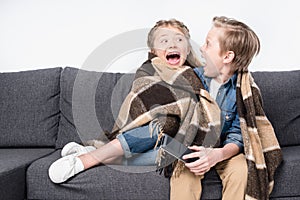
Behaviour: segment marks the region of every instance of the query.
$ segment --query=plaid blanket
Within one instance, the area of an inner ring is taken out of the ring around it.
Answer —
[[[116,135],[146,124],[155,121],[159,123],[160,131],[160,135],[167,134],[187,146],[192,144],[199,145],[213,146],[217,145],[219,141],[220,125],[220,111],[218,106],[205,89],[201,81],[192,68],[188,66],[184,66],[177,68],[168,68],[157,56],[147,61],[137,70],[135,78],[132,85],[131,91],[125,99],[121,107],[112,132],[107,135],[109,139],[113,139]],[[168,157],[164,153],[160,153],[157,160],[159,169],[165,167],[168,161],[160,162]]]
[[[204,88],[202,83],[191,67],[185,66],[175,69],[168,68],[159,58],[155,57],[145,62],[137,71],[131,90],[123,103],[113,129],[113,131],[107,134],[109,139],[115,138],[116,135],[151,122],[155,120],[159,122],[161,128],[161,132],[169,135],[186,145],[190,145],[217,146],[220,132],[220,112],[219,107]],[[268,199],[274,184],[274,174],[276,169],[282,161],[282,157],[281,150],[272,126],[265,115],[262,105],[262,98],[258,87],[248,71],[239,71],[237,83],[237,106],[243,138],[245,155],[248,167],[248,179],[245,199],[256,199],[263,200]],[[180,168],[180,162],[178,162],[175,168]],[[217,131],[212,132],[213,128]]]
[[[269,199],[269,196],[273,188],[274,182],[274,174],[276,169],[282,160],[282,156],[280,147],[271,124],[265,115],[262,105],[262,100],[259,88],[258,88],[253,79],[248,71],[239,71],[237,83],[237,106],[240,119],[240,124],[243,137],[245,155],[248,167],[248,179],[245,199],[257,199],[262,200]]]

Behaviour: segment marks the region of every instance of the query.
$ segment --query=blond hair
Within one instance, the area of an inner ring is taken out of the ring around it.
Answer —
[[[175,19],[171,19],[169,20],[161,20],[157,22],[156,23],[154,27],[149,31],[148,36],[147,44],[151,51],[154,50],[154,46],[155,34],[158,29],[164,27],[172,26],[172,27],[176,28],[181,31],[186,39],[187,39],[190,50],[190,53],[188,54],[186,59],[191,66],[192,67],[196,67],[201,66],[203,65],[197,57],[196,54],[192,48],[192,46],[190,42],[190,35],[189,30],[185,24]]]
[[[236,54],[231,64],[235,67],[235,70],[248,70],[248,67],[252,60],[254,56],[259,54],[260,48],[260,42],[258,37],[252,29],[245,24],[241,22],[234,19],[222,16],[220,17],[213,17],[213,26],[217,28],[224,28],[224,33],[219,39],[220,47],[221,51],[220,53],[222,54],[228,51],[232,51]]]

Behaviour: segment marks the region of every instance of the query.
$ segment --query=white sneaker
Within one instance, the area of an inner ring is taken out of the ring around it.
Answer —
[[[53,163],[51,165],[49,168],[48,173],[50,178],[52,182],[57,183],[61,183],[72,177],[80,172],[84,170],[84,166],[81,160],[76,156],[78,156],[78,152],[77,154],[72,154],[61,158],[57,160]]]
[[[91,146],[84,146],[74,142],[69,142],[71,143],[66,144],[63,148],[61,152],[61,155],[62,157],[76,153],[80,153],[82,154],[87,153],[96,149],[95,147]]]

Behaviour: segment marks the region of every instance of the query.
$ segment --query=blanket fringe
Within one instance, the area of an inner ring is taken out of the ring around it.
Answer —
[[[177,176],[178,178],[183,170],[184,170],[185,166],[185,164],[181,161],[179,160],[175,163],[174,164],[173,176],[177,178]]]
[[[158,119],[156,119],[152,120],[149,124],[149,128],[150,136],[152,139],[153,133],[155,130],[155,128],[158,132],[158,138],[154,147],[154,149],[157,148],[158,145],[161,140],[162,136],[163,138],[164,132],[162,126],[160,124]]]

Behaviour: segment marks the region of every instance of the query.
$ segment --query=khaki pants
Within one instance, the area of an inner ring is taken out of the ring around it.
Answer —
[[[217,164],[215,167],[222,181],[223,188],[222,193],[222,200],[243,200],[245,195],[245,191],[247,182],[247,173],[248,173],[246,161],[244,154],[238,154],[238,155]],[[190,172],[186,167],[179,177],[171,177],[170,185],[171,189],[170,194],[170,200],[199,200],[201,196],[202,189],[201,184],[201,180],[204,176],[197,176]]]

